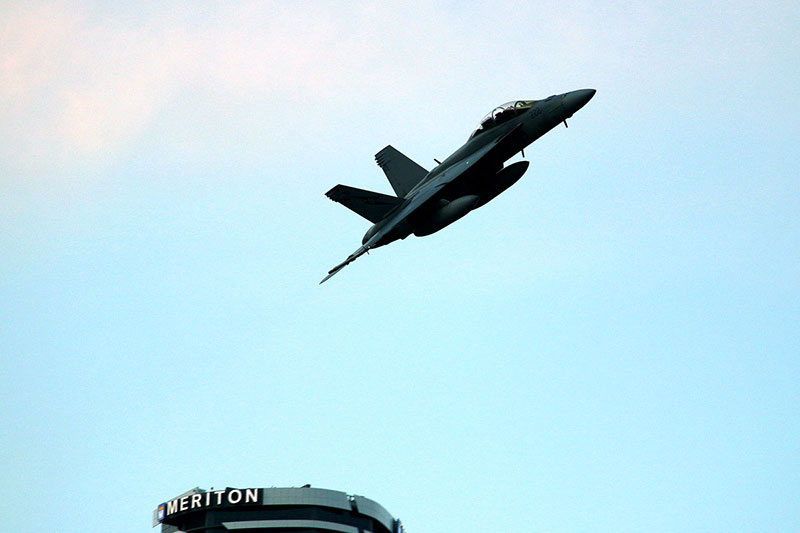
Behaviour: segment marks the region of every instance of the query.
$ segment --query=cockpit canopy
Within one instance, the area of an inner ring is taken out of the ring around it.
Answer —
[[[470,136],[470,139],[496,126],[505,122],[531,108],[536,101],[534,100],[521,100],[504,103],[494,109],[482,119],[479,125]]]

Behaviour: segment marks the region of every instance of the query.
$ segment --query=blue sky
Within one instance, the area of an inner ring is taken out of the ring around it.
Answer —
[[[678,2],[661,5],[568,2],[554,4],[362,3],[170,3],[169,7],[116,3],[8,3],[0,7],[0,397],[0,496],[10,531],[147,531],[156,504],[194,487],[319,486],[377,499],[413,533],[440,531],[798,531],[800,476],[800,162],[797,143],[800,9],[793,2]],[[556,128],[525,151],[532,166],[520,182],[492,203],[433,236],[402,241],[363,257],[321,287],[317,281],[358,246],[368,223],[323,196],[337,182],[388,193],[391,189],[372,156],[389,143],[428,168],[460,146],[482,115],[502,101],[537,98],[585,87],[598,89],[596,97],[563,128]]]

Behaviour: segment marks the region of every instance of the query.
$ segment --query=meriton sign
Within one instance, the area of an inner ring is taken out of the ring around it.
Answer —
[[[259,495],[260,489],[231,489],[192,494],[186,495],[169,501],[165,504],[166,510],[165,515],[168,517],[177,513],[200,509],[248,504],[256,504],[260,503]]]

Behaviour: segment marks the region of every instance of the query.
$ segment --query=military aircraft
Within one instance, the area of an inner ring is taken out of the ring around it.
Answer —
[[[562,122],[567,126],[567,120],[596,94],[594,89],[583,89],[551,96],[543,100],[520,100],[502,104],[485,116],[464,145],[430,171],[423,168],[390,145],[375,154],[376,161],[383,170],[396,194],[392,196],[338,184],[325,194],[328,198],[343,205],[373,223],[362,239],[362,245],[343,262],[331,269],[320,285],[368,251],[411,235],[424,236],[437,232],[468,213],[486,204],[519,180],[529,166],[528,161],[519,161],[504,168],[505,162],[519,152],[524,156],[524,148]]]

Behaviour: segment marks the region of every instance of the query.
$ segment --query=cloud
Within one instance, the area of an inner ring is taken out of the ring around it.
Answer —
[[[592,67],[592,58],[617,56],[619,40],[608,32],[612,19],[625,21],[625,13],[592,10],[578,1],[532,11],[528,3],[508,2],[489,7],[418,3],[395,6],[362,2],[348,4],[249,2],[199,8],[192,2],[147,8],[61,3],[26,4],[4,8],[0,52],[0,161],[5,181],[13,176],[52,176],[65,168],[104,167],[129,150],[164,116],[188,124],[207,114],[204,133],[180,130],[188,135],[213,135],[210,130],[240,133],[242,115],[263,116],[252,125],[291,117],[298,106],[317,107],[330,114],[350,112],[364,103],[407,102],[418,109],[452,101],[454,107],[476,95],[489,106],[518,95],[537,96],[585,75]],[[225,115],[232,106],[238,112]]]
[[[48,171],[68,165],[109,161],[131,144],[154,120],[159,112],[184,95],[209,99],[241,100],[245,105],[256,100],[293,104],[334,100],[347,94],[351,100],[379,91],[387,99],[414,85],[410,78],[434,74],[431,66],[409,54],[404,67],[397,68],[386,60],[401,43],[385,37],[394,18],[389,11],[359,6],[348,9],[292,4],[251,4],[240,4],[211,13],[194,13],[189,7],[145,14],[138,19],[71,8],[64,4],[15,7],[4,14],[5,47],[0,48],[0,118],[5,126],[0,136],[4,165],[23,173]]]
[[[6,15],[7,45],[0,49],[0,63],[4,82],[0,95],[0,119],[5,125],[2,132],[3,162],[22,176],[62,167],[67,162],[108,159],[140,132],[176,87],[176,66],[183,55],[182,40],[174,34],[152,33],[146,28],[126,28],[113,24],[95,24],[83,14],[77,14],[54,5],[20,8]]]

